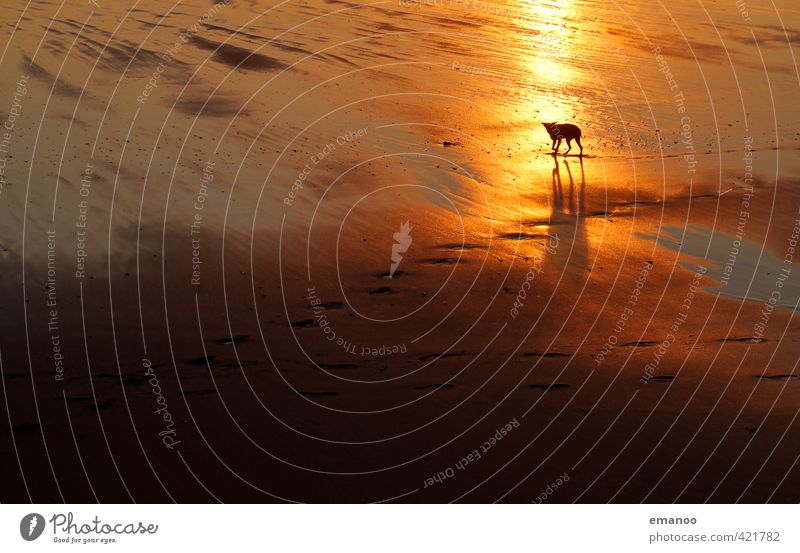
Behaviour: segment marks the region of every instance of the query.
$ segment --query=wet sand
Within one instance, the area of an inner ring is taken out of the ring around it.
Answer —
[[[546,502],[796,502],[800,498],[797,354],[800,272],[794,264],[800,231],[798,77],[792,49],[800,24],[797,6],[753,1],[743,15],[735,4],[554,2],[192,3],[17,7],[5,10],[0,114],[6,126],[0,225],[3,305],[0,346],[5,424],[0,425],[0,465],[8,477],[0,496],[6,502],[533,501],[561,477]],[[572,122],[583,128],[585,157],[552,156],[542,121]]]

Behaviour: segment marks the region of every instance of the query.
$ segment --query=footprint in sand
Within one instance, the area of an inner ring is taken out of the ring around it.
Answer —
[[[445,244],[434,246],[439,249],[454,251],[465,251],[479,249],[487,249],[487,246],[475,244],[463,243],[465,244]]]
[[[338,370],[339,369],[356,369],[361,367],[357,364],[349,363],[317,363],[317,367],[324,369]]]
[[[632,341],[634,342],[629,342],[622,344],[622,347],[651,347],[656,345],[656,342],[652,341]]]
[[[390,280],[399,278],[404,275],[405,275],[405,272],[401,270],[398,270],[391,274],[388,272],[383,272],[376,275],[379,278],[388,279]]]
[[[661,382],[668,382],[673,381],[678,377],[671,375],[660,375],[656,376],[652,376],[649,380],[650,381]]]
[[[111,407],[116,401],[112,399],[108,399],[106,400],[102,400],[90,405],[90,408],[95,411],[103,410]]]
[[[100,373],[96,375],[96,378],[101,379],[112,379],[117,380],[121,379],[123,385],[141,383],[149,379],[149,377],[141,374],[135,373],[125,373],[121,374],[111,373]]]
[[[213,364],[217,356],[213,355],[203,357],[199,357],[188,361],[189,364],[200,366],[209,366]]]
[[[52,399],[61,401],[64,400],[68,402],[84,402],[95,401],[91,396],[76,396],[68,397],[57,396]]]
[[[556,352],[526,352],[521,355],[524,357],[532,357],[553,358],[558,358],[569,357],[571,354]]]
[[[191,395],[215,395],[219,393],[218,389],[200,389],[196,390],[192,390],[184,391],[184,396]]]
[[[800,378],[800,376],[793,374],[785,373],[787,374],[775,374],[771,375],[763,374],[756,377],[763,380],[782,381],[791,381]]]
[[[299,321],[289,322],[289,326],[293,328],[311,328],[315,326],[315,323],[313,319],[304,319]]]
[[[634,201],[625,202],[618,205],[629,207],[635,207],[654,206],[659,205],[663,202],[659,201],[638,200]]]
[[[213,343],[224,345],[235,345],[243,343],[249,340],[249,336],[245,335],[239,335],[235,336],[229,337],[213,340]]]
[[[465,260],[458,258],[444,257],[446,258],[434,258],[422,259],[417,262],[419,263],[435,265],[452,265],[460,263],[465,263]]]
[[[440,389],[449,389],[455,386],[451,384],[443,383],[441,384],[432,384],[419,386],[414,388],[416,390]]]
[[[528,240],[543,240],[549,238],[549,234],[535,233],[504,233],[497,236],[497,238],[507,240],[517,240],[521,241]]]
[[[219,365],[220,368],[242,368],[254,365],[256,363],[254,362],[242,360],[238,361],[232,361],[226,362]]]
[[[592,218],[608,218],[625,214],[614,211],[596,211],[594,212],[586,213],[583,217]]]
[[[542,390],[546,392],[552,390],[565,389],[570,387],[570,384],[561,383],[553,383],[549,384],[530,384],[529,387],[533,389],[538,389]]]
[[[28,433],[40,430],[40,425],[37,423],[25,422],[27,423],[22,423],[12,426],[12,431],[15,433]]]
[[[140,384],[148,380],[150,377],[143,375],[132,373],[126,373],[128,374],[123,374],[121,380],[123,385]]]
[[[388,295],[394,293],[394,292],[391,287],[383,286],[369,292],[370,295],[375,295],[379,296]]]
[[[718,339],[717,342],[724,343],[748,343],[755,344],[760,343],[767,342],[767,340],[763,338],[751,337],[727,337]]]
[[[440,358],[455,357],[465,355],[462,351],[461,353],[437,353],[429,354],[418,357],[419,360],[424,362],[435,358]]]

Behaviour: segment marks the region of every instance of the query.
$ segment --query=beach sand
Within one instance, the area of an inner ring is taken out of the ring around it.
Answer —
[[[744,13],[734,3],[553,1],[457,2],[189,2],[16,5],[4,10],[0,114],[6,126],[0,211],[3,314],[0,320],[4,424],[0,428],[3,502],[376,502],[795,502],[800,501],[798,359],[800,274],[794,263],[800,227],[800,121],[796,99],[800,79],[793,50],[800,28],[800,9],[790,2],[748,2]],[[573,122],[583,129],[584,157],[552,156],[543,121]]]

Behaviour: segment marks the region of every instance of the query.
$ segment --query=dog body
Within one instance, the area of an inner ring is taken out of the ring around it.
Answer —
[[[582,155],[582,147],[580,139],[582,134],[580,128],[573,124],[558,124],[554,122],[550,123],[542,123],[553,142],[552,149],[557,155],[562,139],[567,140],[568,149],[566,150],[565,155],[571,150],[571,141],[575,140],[580,149],[580,155]]]

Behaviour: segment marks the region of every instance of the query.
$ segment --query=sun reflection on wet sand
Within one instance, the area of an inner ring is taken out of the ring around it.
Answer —
[[[580,41],[581,35],[575,31],[573,23],[580,9],[570,0],[555,0],[551,2],[520,1],[515,7],[519,14],[516,20],[521,30],[513,35],[517,42],[511,50],[517,55],[508,63],[516,66],[513,73],[520,76],[520,93],[508,110],[515,121],[565,122],[577,119],[584,119],[581,98],[573,93],[580,88],[581,73],[576,65],[581,47],[575,42]],[[534,127],[527,130],[521,138],[532,143],[539,142],[542,129]]]
[[[570,0],[548,2],[537,2],[525,1],[520,3],[520,11],[525,12],[520,20],[529,32],[525,37],[524,47],[536,53],[522,61],[535,83],[557,89],[570,84],[575,75],[570,65],[574,60],[574,54],[571,47],[571,40],[575,37],[568,24],[576,15],[576,8]],[[548,113],[542,115],[547,118]]]

